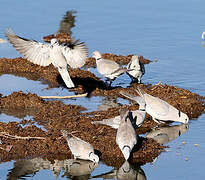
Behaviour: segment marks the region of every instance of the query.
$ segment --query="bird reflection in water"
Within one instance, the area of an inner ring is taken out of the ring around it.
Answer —
[[[22,179],[26,177],[33,177],[37,174],[36,173],[42,170],[51,170],[55,178],[58,178],[61,173],[62,171],[63,173],[61,177],[67,177],[71,179],[89,179],[92,172],[98,165],[98,163],[96,163],[89,161],[80,160],[70,159],[59,161],[60,160],[55,160],[53,164],[49,161],[41,158],[33,158],[35,159],[25,160],[19,160],[14,163],[14,166],[10,171],[7,177],[8,180]]]
[[[98,175],[91,177],[94,179],[102,178],[103,179],[109,179],[126,180],[145,180],[147,179],[145,174],[143,170],[140,167],[140,166],[135,167],[132,165],[127,161],[125,161],[119,169],[114,169],[109,172]]]
[[[151,138],[155,140],[159,143],[161,144],[165,144],[175,139],[181,135],[185,133],[186,133],[189,128],[189,125],[187,124],[181,124],[179,125],[169,126],[163,127],[159,127],[155,129],[154,129],[148,133],[146,135],[147,138]]]

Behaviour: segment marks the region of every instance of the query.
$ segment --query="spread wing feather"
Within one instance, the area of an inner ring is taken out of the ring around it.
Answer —
[[[71,44],[65,44],[65,46],[62,46],[62,52],[65,57],[67,62],[71,68],[78,68],[82,67],[85,63],[87,58],[88,58],[88,50],[84,43],[77,40],[72,39],[70,43]]]
[[[9,29],[10,30],[7,30],[5,34],[7,37],[9,41],[19,53],[21,53],[26,59],[35,64],[37,64],[41,66],[49,66],[47,65],[51,64],[50,53],[50,46],[45,44],[43,44],[34,40],[31,40],[20,37],[16,35]]]

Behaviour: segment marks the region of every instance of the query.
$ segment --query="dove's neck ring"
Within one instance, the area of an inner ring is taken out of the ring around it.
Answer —
[[[103,58],[100,58],[102,57],[98,58],[95,60],[99,60]]]
[[[145,109],[138,109],[141,111],[145,111]]]
[[[89,157],[90,157],[92,153],[95,154],[92,152],[89,153]]]
[[[125,147],[126,149],[126,147],[131,150],[130,146],[126,145],[125,146],[124,145],[122,149],[123,151]]]

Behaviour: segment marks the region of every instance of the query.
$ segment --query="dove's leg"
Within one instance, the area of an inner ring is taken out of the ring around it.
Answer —
[[[63,80],[68,88],[72,88],[75,87],[73,83],[67,70],[67,68],[62,68],[58,67],[58,70]]]
[[[141,83],[141,77],[138,77],[138,83]]]
[[[156,123],[160,124],[161,123],[158,119],[154,118],[152,118]]]

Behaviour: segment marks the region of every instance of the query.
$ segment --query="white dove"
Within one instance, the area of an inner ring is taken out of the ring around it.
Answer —
[[[86,142],[79,138],[74,136],[72,136],[65,130],[61,130],[61,132],[63,136],[67,141],[69,147],[71,151],[74,156],[75,159],[81,159],[93,161],[93,162],[98,163],[99,161],[99,156],[94,153],[94,149],[92,145],[87,142]]]
[[[93,58],[97,59],[96,60],[96,63],[98,72],[107,78],[107,80],[105,80],[110,82],[109,86],[110,84],[111,86],[112,81],[113,81],[119,76],[128,70],[125,68],[120,67],[120,65],[114,61],[113,61],[109,59],[103,59],[99,51],[95,51],[94,53],[93,51]]]
[[[124,109],[120,114],[121,118],[121,121],[119,127],[117,131],[116,139],[116,143],[117,143],[120,149],[123,154],[125,159],[128,160],[128,159],[133,148],[137,142],[137,136],[135,131],[130,120],[128,115],[129,111],[127,110],[125,113]]]
[[[77,39],[77,41],[73,39],[71,40],[70,44],[65,44],[65,46],[59,45],[56,38],[52,39],[51,38],[51,43],[50,45],[41,43],[34,40],[31,40],[20,37],[14,34],[11,30],[7,30],[5,34],[7,37],[9,41],[19,53],[23,54],[26,59],[35,64],[42,66],[47,66],[51,64],[52,63],[58,70],[63,80],[68,88],[72,88],[75,87],[72,81],[68,72],[67,68],[68,64],[71,68],[79,68],[83,66],[88,56],[88,51],[84,43],[80,43]]]
[[[121,94],[126,97],[135,101],[139,104],[139,110],[137,110],[129,111],[128,115],[131,122],[134,128],[138,128],[143,124],[146,114],[145,108],[145,104],[144,101],[141,101],[141,98],[137,98],[136,96],[129,94],[123,91],[120,91],[120,95]],[[96,121],[90,122],[93,124],[98,124],[107,125],[115,129],[118,129],[119,125],[121,121],[121,119],[120,115],[117,116],[112,118],[106,119],[101,120],[103,121]]]
[[[157,97],[155,97],[144,92],[143,92],[138,88],[139,89],[135,91],[140,95],[135,98],[140,99],[142,99],[139,101],[144,101],[145,105],[145,109],[148,114],[151,115],[153,120],[158,123],[166,121],[173,121],[180,122],[186,124],[189,122],[189,117],[184,113],[180,111],[171,105]]]
[[[145,73],[145,68],[143,63],[140,62],[142,61],[140,61],[138,56],[133,55],[130,61],[127,65],[127,67],[128,71],[126,72],[130,77],[132,80],[133,81],[137,81],[137,83],[141,83],[141,78]]]

